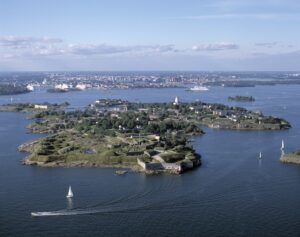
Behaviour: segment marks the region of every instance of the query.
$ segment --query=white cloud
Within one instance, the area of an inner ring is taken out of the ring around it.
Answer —
[[[151,53],[156,52],[158,53],[175,52],[177,51],[173,45],[143,45],[123,46],[119,46],[103,44],[93,45],[86,44],[84,45],[78,44],[74,45],[70,44],[66,49],[66,52],[70,54],[83,55],[109,55],[113,54],[132,53]]]
[[[8,36],[0,36],[0,50],[2,53],[2,57],[8,58],[7,55],[12,59],[14,54],[17,57],[53,56],[54,55],[76,55],[80,56],[103,55],[128,54],[145,54],[162,53],[179,52],[173,45],[134,45],[124,46],[120,45],[98,44],[69,44],[65,43],[62,39],[57,38],[39,37],[30,37]]]
[[[279,44],[277,43],[279,42],[264,42],[260,43],[255,43],[255,46],[260,47],[271,48]]]
[[[199,15],[177,17],[172,18],[174,19],[191,20],[229,20],[233,19],[233,20],[237,19],[241,19],[241,20],[245,19],[264,20],[276,20],[280,21],[295,20],[300,20],[300,18],[299,14],[294,14],[274,13],[236,13],[232,12],[234,13],[226,13]]]
[[[11,48],[16,49],[29,48],[33,46],[33,45],[37,45],[54,44],[61,43],[64,41],[63,40],[58,38],[40,37],[29,37],[9,36],[1,36],[0,39],[0,46],[8,47]]]
[[[232,50],[237,49],[240,47],[236,44],[234,43],[222,42],[218,42],[220,43],[205,44],[197,45],[193,46],[192,50],[197,51],[213,51],[228,50]]]

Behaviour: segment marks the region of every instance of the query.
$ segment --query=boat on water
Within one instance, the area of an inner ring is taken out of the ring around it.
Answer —
[[[31,212],[31,216],[36,216],[34,217],[41,216],[51,216],[66,215],[70,215],[73,213],[71,212],[55,211],[51,212]],[[68,191],[68,192],[66,196],[68,198],[72,198],[74,195],[72,191],[72,189],[70,185]]]
[[[191,91],[208,91],[209,90],[208,87],[197,85],[199,86],[195,86],[189,89]]]
[[[262,152],[260,152],[259,155],[259,159],[262,159]]]
[[[118,175],[123,175],[127,173],[129,171],[125,170],[118,170],[114,172]]]
[[[285,147],[284,140],[282,140],[281,149],[282,151]]]
[[[68,198],[72,198],[74,196],[70,185],[69,188],[68,192],[66,196]]]

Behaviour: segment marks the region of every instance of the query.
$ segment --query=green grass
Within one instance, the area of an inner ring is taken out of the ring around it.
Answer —
[[[181,152],[168,151],[168,152],[161,153],[160,155],[163,160],[168,163],[174,163],[179,161],[185,159],[185,154]]]

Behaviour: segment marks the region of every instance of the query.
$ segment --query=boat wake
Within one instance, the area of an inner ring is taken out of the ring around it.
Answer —
[[[37,212],[33,212],[32,211],[31,216],[35,217],[39,217],[56,216],[65,216],[78,215],[91,214],[103,212],[107,212],[104,210],[58,210],[60,211],[55,211]]]
[[[165,184],[151,189],[145,190],[140,190],[128,196],[121,196],[113,200],[110,200],[106,202],[97,203],[93,205],[86,207],[81,207],[71,208],[53,211],[35,212],[31,212],[31,217],[38,217],[61,216],[86,215],[90,214],[103,213],[103,214],[116,213],[132,212],[141,211],[147,211],[157,209],[155,208],[162,209],[162,200],[155,200],[156,194],[161,192],[162,189],[173,189],[175,183],[171,182],[166,182]],[[152,200],[150,204],[149,200]]]

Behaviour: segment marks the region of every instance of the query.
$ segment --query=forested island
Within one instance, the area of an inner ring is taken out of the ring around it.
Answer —
[[[229,96],[228,99],[230,101],[245,102],[254,102],[255,100],[255,98],[251,96]]]
[[[19,94],[28,93],[31,91],[29,90],[24,86],[8,84],[0,84],[0,95],[12,95]]]
[[[100,99],[83,110],[66,112],[63,105],[51,105],[13,104],[3,106],[1,111],[28,111],[32,112],[33,123],[27,127],[34,133],[47,133],[46,137],[19,146],[20,151],[30,152],[29,156],[24,160],[24,164],[51,167],[95,166],[100,167],[118,167],[129,168],[149,173],[158,173],[162,172],[179,173],[197,167],[201,164],[200,155],[196,153],[189,141],[191,136],[204,134],[202,130],[198,125],[205,125],[214,128],[258,130],[274,130],[287,129],[291,126],[286,120],[263,115],[262,113],[254,112],[238,107],[231,107],[220,104],[212,104],[200,102],[182,103],[176,98],[175,103],[133,103],[117,99]]]

